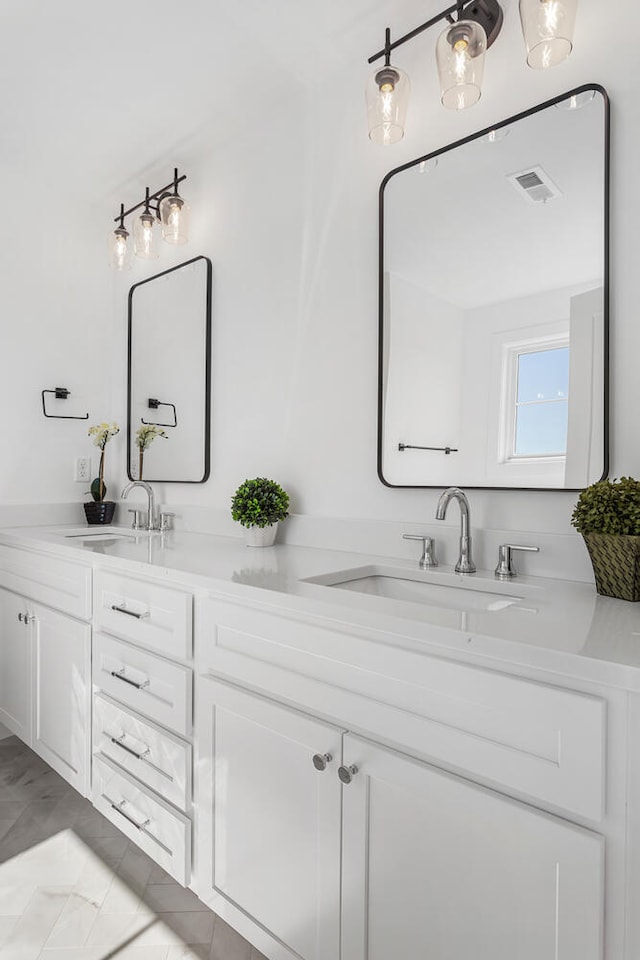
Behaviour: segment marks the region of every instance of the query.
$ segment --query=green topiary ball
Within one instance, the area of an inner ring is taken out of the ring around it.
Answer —
[[[581,533],[599,533],[640,536],[640,482],[630,477],[623,477],[619,480],[603,480],[591,485],[581,492],[571,518],[572,525]]]
[[[237,489],[232,499],[231,506],[232,518],[246,527],[256,526],[262,528],[283,520],[288,516],[289,496],[279,484],[266,478],[246,479]]]

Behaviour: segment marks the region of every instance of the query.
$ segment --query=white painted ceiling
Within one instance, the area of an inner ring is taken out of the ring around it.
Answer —
[[[90,186],[95,199],[106,197],[181,142],[203,129],[222,139],[254,111],[271,107],[294,86],[350,61],[361,62],[383,43],[385,16],[392,8],[399,23],[405,8],[409,19],[419,5],[414,0],[391,4],[382,0],[230,0],[188,0],[181,2],[155,0],[0,0],[3,51],[0,60],[2,162],[5,172],[12,169],[54,183],[64,172],[79,192]]]
[[[0,175],[6,185],[13,174],[40,191],[59,186],[85,202],[110,204],[139,191],[149,175],[180,161],[183,145],[206,133],[210,146],[234,137],[258,115],[265,115],[307,84],[334,86],[348,74],[346,96],[362,102],[368,69],[365,58],[382,46],[387,24],[397,37],[443,9],[440,0],[105,0],[0,0],[0,27],[2,34],[0,125],[2,140]],[[485,71],[486,94],[469,119],[439,108],[433,53],[437,30],[398,51],[396,60],[410,73],[415,89],[407,138],[396,152],[385,150],[382,170],[457,138],[463,133],[550,96],[572,85],[572,71],[581,81],[598,78],[607,62],[617,59],[615,19],[594,9],[594,0],[581,0],[575,52],[563,74],[527,70],[516,0],[503,0],[505,23]],[[612,6],[625,11],[629,0],[612,0]],[[372,146],[373,163],[380,164],[380,148]],[[363,108],[362,135],[366,139]]]

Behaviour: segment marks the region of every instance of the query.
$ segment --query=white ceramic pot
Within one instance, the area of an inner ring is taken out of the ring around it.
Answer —
[[[272,546],[275,542],[277,530],[277,523],[264,527],[259,527],[255,526],[244,528],[245,544],[252,547],[263,547]]]

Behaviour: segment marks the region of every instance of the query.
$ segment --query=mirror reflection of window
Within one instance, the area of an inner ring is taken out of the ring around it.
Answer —
[[[550,349],[539,349],[532,352],[519,352],[516,356],[517,369],[516,374],[517,388],[515,400],[515,427],[512,457],[562,457],[566,456],[567,440],[569,387],[569,346]]]

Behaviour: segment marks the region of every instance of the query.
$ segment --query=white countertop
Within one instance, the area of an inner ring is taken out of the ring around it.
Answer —
[[[443,564],[428,575],[434,583],[454,584],[472,592],[483,589],[515,599],[510,606],[492,611],[456,611],[437,605],[389,599],[304,581],[312,577],[364,567],[383,567],[386,573],[417,571],[417,565],[394,559],[291,545],[257,548],[246,547],[241,539],[175,531],[165,534],[136,534],[128,528],[110,528],[54,526],[0,529],[0,542],[98,566],[148,576],[241,602],[296,616],[320,618],[335,630],[364,631],[373,639],[435,654],[507,669],[530,668],[640,691],[640,604],[597,596],[591,584],[521,576],[504,583],[494,579],[492,570],[469,576],[458,575]],[[127,535],[124,539],[111,539],[109,533]]]

